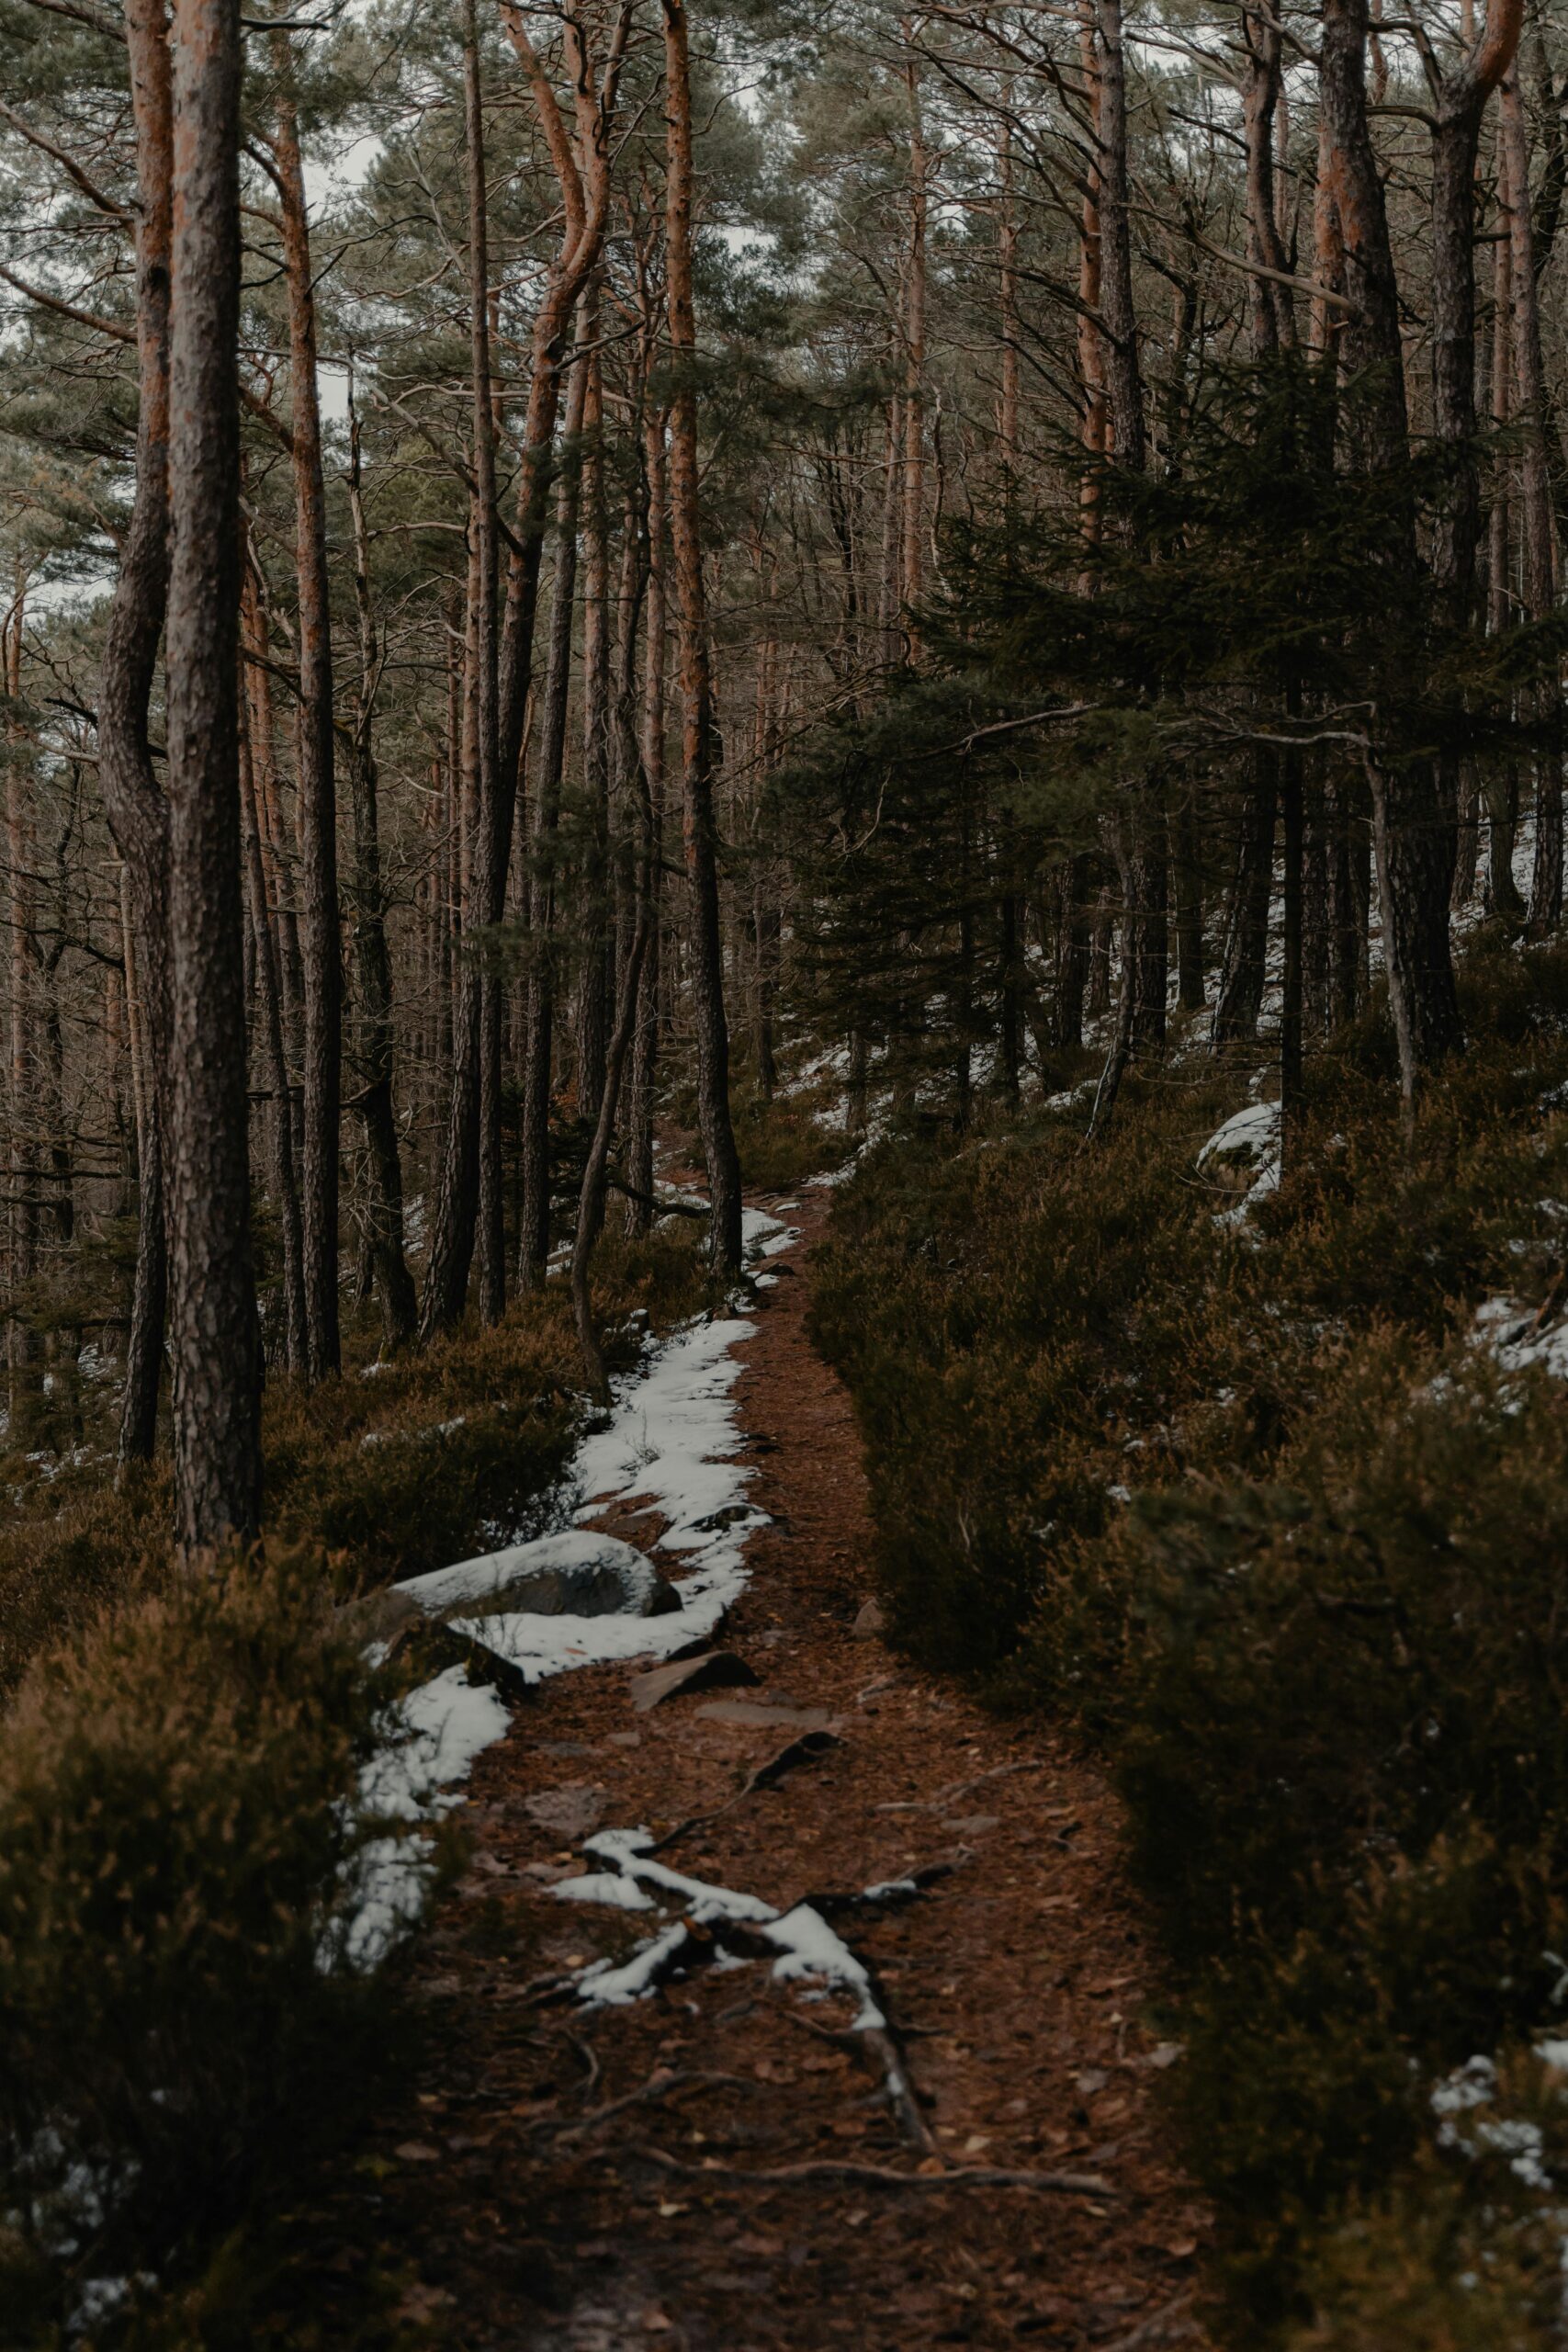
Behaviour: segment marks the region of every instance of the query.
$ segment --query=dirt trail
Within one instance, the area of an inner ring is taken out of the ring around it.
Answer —
[[[544,1684],[474,1771],[471,1869],[423,1944],[416,1968],[434,2029],[421,2077],[336,2202],[344,2236],[391,2249],[410,2283],[398,2316],[466,2346],[591,2352],[663,2343],[698,2352],[801,2352],[847,2342],[871,2352],[939,2344],[1149,2346],[1198,2341],[1190,2288],[1203,2215],[1168,2155],[1156,2090],[1173,2052],[1146,2023],[1151,1963],[1119,1874],[1117,1810],[1101,1780],[1036,1728],[1000,1724],[852,1630],[867,1594],[870,1521],[849,1399],[806,1337],[808,1247],[823,1223],[825,1194],[807,1190],[791,1214],[804,1238],[772,1271],[737,1396],[757,1501],[773,1518],[749,1546],[752,1581],[720,1638],[756,1670],[760,1688],[678,1697],[637,1713],[624,1668],[597,1668]],[[802,1730],[829,1726],[839,1742],[669,1846],[661,1862],[777,1907],[949,1865],[912,1901],[831,1914],[839,1932],[871,1969],[917,2096],[901,2120],[886,2093],[887,2045],[852,2031],[855,2002],[726,1955],[620,2008],[541,1998],[541,1980],[644,1941],[659,1918],[555,1898],[549,1882],[580,1868],[584,1828],[644,1825],[657,1835],[734,1800],[748,1774]],[[1111,2194],[1021,2186],[947,2184],[945,2165],[1099,2177]],[[550,1793],[565,1830],[542,1827],[529,1803]],[[913,2188],[852,2170],[900,2171]]]

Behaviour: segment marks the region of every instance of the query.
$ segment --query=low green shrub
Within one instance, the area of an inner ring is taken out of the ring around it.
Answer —
[[[286,1377],[270,1381],[263,1403],[266,1528],[282,1540],[321,1544],[358,1589],[399,1579],[526,1534],[567,1458],[583,1411],[581,1361],[564,1284],[551,1283],[542,1295],[517,1300],[494,1328],[470,1323],[431,1349],[377,1363],[374,1330],[350,1331],[345,1371],[308,1392]],[[112,1392],[105,1391],[87,1458],[0,1459],[0,1476],[12,1474],[12,1497],[0,1520],[0,1693],[13,1686],[39,1650],[85,1626],[105,1605],[159,1587],[167,1568],[172,1506],[164,1458],[117,1494],[112,1484]],[[684,1228],[630,1245],[612,1234],[595,1255],[594,1298],[612,1369],[634,1362],[645,1328],[661,1329],[706,1305],[713,1292],[697,1238]]]
[[[110,1614],[79,1643],[34,1666],[8,1711],[0,1757],[0,2289],[10,2342],[40,2341],[93,2297],[89,2282],[160,2269],[237,2213],[262,2174],[318,2139],[386,2036],[386,1995],[365,1977],[322,1965],[322,1954],[354,1899],[354,1860],[373,1830],[355,1802],[359,1772],[383,1734],[389,1692],[354,1643],[333,1633],[320,1552],[231,1556],[212,1577],[171,1578],[161,1596]]]
[[[1426,1099],[1414,1157],[1399,1134],[1376,1020],[1316,1058],[1284,1182],[1236,1221],[1218,1216],[1235,1193],[1196,1153],[1244,1091],[1238,1074],[1199,1062],[1131,1079],[1108,1142],[1084,1149],[1082,1104],[1034,1111],[977,1136],[891,1141],[843,1189],[819,1262],[816,1332],[850,1383],[867,1446],[882,1580],[896,1637],[929,1666],[965,1669],[999,1704],[1051,1710],[1103,1747],[1128,1797],[1133,1857],[1167,1941],[1188,2057],[1174,2084],[1193,2165],[1221,2212],[1232,2340],[1245,2346],[1524,2343],[1544,2291],[1542,2206],[1517,2180],[1491,2236],[1481,2166],[1438,2145],[1433,2086],[1475,2053],[1519,2050],[1565,2013],[1568,1902],[1568,1390],[1543,1372],[1504,1372],[1471,1329],[1477,1301],[1501,1292],[1555,1314],[1568,1273],[1568,950],[1503,956],[1483,942],[1461,980],[1472,1046]],[[1568,2106],[1558,2082],[1538,2099],[1568,2176]],[[1430,2226],[1399,2234],[1429,2191]]]

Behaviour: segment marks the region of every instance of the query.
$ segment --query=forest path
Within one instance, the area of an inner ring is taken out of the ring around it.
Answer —
[[[1038,1727],[1001,1724],[853,1629],[867,1595],[872,1529],[849,1396],[807,1337],[810,1245],[826,1220],[827,1193],[806,1187],[788,1209],[801,1238],[773,1259],[736,1393],[751,1499],[772,1517],[747,1545],[750,1581],[717,1639],[753,1669],[758,1687],[683,1694],[637,1712],[626,1666],[601,1666],[544,1682],[472,1775],[469,1871],[423,1941],[414,1967],[432,2031],[408,2105],[377,2129],[376,2188],[343,2191],[404,2282],[398,2322],[464,2346],[591,2352],[663,2343],[688,2352],[803,2352],[847,2342],[871,2352],[946,2344],[1148,2347],[1198,2340],[1190,2285],[1203,2215],[1169,2157],[1154,2089],[1173,2054],[1145,2018],[1152,1964],[1120,1871],[1118,1810],[1102,1780]],[[645,1826],[657,1836],[723,1806],[660,1852],[660,1864],[775,1910],[942,1867],[911,1900],[827,1908],[834,1929],[865,1965],[890,2033],[856,2031],[861,1997],[774,1977],[770,1949],[745,1962],[746,1927],[694,1946],[716,1955],[626,2006],[592,2007],[543,1988],[598,1957],[626,1958],[678,1917],[556,1898],[550,1882],[580,1870],[591,1830]],[[1108,2191],[946,2180],[948,2165],[1099,2179]],[[750,1773],[806,1732],[832,1733],[772,1784],[736,1798]],[[886,2079],[906,2065],[916,2094],[899,2115]],[[614,1531],[645,1544],[657,1531],[621,1514]],[[853,2171],[856,2165],[913,2177],[915,2188]]]

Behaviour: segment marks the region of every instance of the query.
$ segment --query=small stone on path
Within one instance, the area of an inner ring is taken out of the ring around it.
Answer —
[[[578,1781],[558,1786],[525,1799],[523,1810],[538,1826],[567,1839],[578,1839],[590,1834],[602,1824],[609,1806],[609,1792],[603,1787]]]
[[[716,1701],[705,1705],[695,1711],[701,1718],[731,1726],[799,1732],[827,1730],[836,1720],[829,1711],[745,1701]]]
[[[729,1687],[755,1685],[760,1680],[755,1671],[733,1652],[709,1652],[633,1676],[627,1688],[636,1711],[646,1712],[672,1697]]]

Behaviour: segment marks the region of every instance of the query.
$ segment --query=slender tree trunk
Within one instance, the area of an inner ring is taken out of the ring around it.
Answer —
[[[170,461],[171,557],[166,648],[168,752],[171,1046],[167,1152],[176,1532],[188,1552],[255,1532],[260,1512],[259,1364],[251,1255],[236,706],[240,575],[238,341],[241,252],[239,193],[241,43],[238,0],[176,0],[174,52],[175,137],[173,195]]]
[[[565,423],[565,468],[558,490],[556,563],[534,809],[529,902],[530,966],[522,1090],[522,1194],[518,1282],[525,1292],[542,1288],[548,1251],[550,1195],[548,1148],[555,1003],[554,927],[555,865],[570,695],[580,485],[579,456],[586,396],[586,359],[580,357],[572,369]]]
[[[1513,371],[1512,203],[1507,140],[1499,141],[1496,169],[1500,229],[1494,247],[1494,334],[1492,360],[1491,420],[1495,432],[1501,435],[1513,413]],[[1487,779],[1487,896],[1492,911],[1509,922],[1525,913],[1512,870],[1517,834],[1517,772],[1510,757],[1490,770]],[[1495,459],[1493,503],[1488,525],[1487,630],[1496,637],[1510,626],[1512,616],[1510,576],[1511,534],[1510,452],[1501,447]]]
[[[649,565],[643,673],[642,765],[648,786],[650,847],[648,886],[649,921],[639,981],[637,1021],[633,1041],[626,1136],[627,1234],[638,1238],[651,1229],[653,1177],[653,1102],[658,1047],[660,941],[660,904],[665,764],[667,628],[666,560],[667,492],[666,420],[660,413],[649,419],[645,431],[648,491]]]
[[[1170,816],[1173,886],[1179,1007],[1186,1012],[1201,1012],[1206,1002],[1204,956],[1204,900],[1201,832],[1193,790],[1186,788]]]
[[[36,942],[32,914],[30,829],[25,794],[25,763],[18,742],[10,743],[6,797],[11,933],[9,954],[10,1070],[9,1103],[14,1188],[9,1213],[11,1288],[16,1294],[30,1283],[37,1271],[38,1228],[36,1140],[37,1058],[34,1034]],[[36,1332],[21,1316],[12,1319],[8,1334],[10,1432],[13,1446],[23,1435],[22,1423],[33,1402],[37,1377],[31,1370],[39,1352]],[[18,590],[6,656],[6,687],[13,709],[20,697],[24,598]]]
[[[649,927],[649,912],[646,891],[639,879],[637,912],[632,940],[619,985],[615,1030],[608,1047],[603,1091],[581,1183],[570,1271],[575,1319],[587,1377],[595,1395],[607,1395],[608,1385],[604,1359],[592,1317],[590,1281],[592,1255],[603,1228],[610,1151],[622,1079],[637,1019],[639,984]]]
[[[136,241],[139,411],[136,494],[107,629],[99,697],[100,786],[124,864],[123,936],[127,951],[128,1017],[140,1042],[138,1256],[118,1435],[118,1475],[153,1454],[167,1303],[167,1251],[163,1167],[170,1026],[168,943],[168,810],[154,773],[148,732],[149,706],[168,592],[169,535],[169,315],[172,225],[173,86],[163,0],[129,0],[125,19],[137,153],[138,206]]]
[[[1163,791],[1159,779],[1153,779],[1136,794],[1129,822],[1128,955],[1135,974],[1133,1045],[1138,1052],[1162,1050],[1166,1041],[1168,981],[1168,833]]]
[[[603,390],[599,354],[590,355],[584,414],[581,492],[583,597],[582,665],[583,854],[579,903],[579,977],[576,1032],[578,1106],[580,1118],[595,1121],[604,1081],[611,945],[608,916],[611,695],[608,516],[604,468]],[[585,341],[598,344],[599,306],[596,284],[584,300]]]
[[[1095,0],[1100,71],[1099,176],[1102,339],[1111,436],[1118,461],[1132,471],[1143,471],[1146,457],[1146,437],[1133,281],[1124,56],[1121,0]]]
[[[1249,283],[1252,346],[1255,358],[1295,346],[1295,324],[1290,286],[1280,282],[1288,266],[1280,232],[1274,155],[1275,119],[1281,96],[1281,34],[1278,24],[1244,4],[1240,28],[1247,62],[1243,88],[1243,111],[1246,145],[1249,256],[1255,266]]]
[[[1274,752],[1261,746],[1255,754],[1254,774],[1243,799],[1235,874],[1230,895],[1219,990],[1213,1024],[1213,1042],[1216,1048],[1255,1037],[1264,989],[1278,801],[1278,775]]]
[[[1021,457],[1019,441],[1020,417],[1019,325],[1017,301],[1017,228],[1014,202],[1011,120],[1004,115],[998,134],[998,318],[1000,343],[1000,384],[998,416],[1004,488],[1004,506],[1010,509],[1015,500]],[[1012,96],[1010,82],[1004,96],[1010,107]]]
[[[242,684],[240,740],[241,829],[254,955],[254,991],[262,1045],[262,1067],[270,1097],[266,1127],[269,1142],[269,1185],[280,1232],[285,1363],[291,1374],[309,1377],[309,1357],[301,1212],[296,1179],[292,1098],[283,1030],[280,987],[261,844],[249,730],[243,722],[244,692]]]
[[[299,572],[299,813],[304,1019],[301,1206],[310,1373],[314,1380],[338,1371],[341,1361],[338,1306],[339,1145],[342,1041],[342,978],[338,896],[330,590],[318,388],[315,308],[305,189],[299,148],[289,36],[275,35],[279,89],[276,153],[281,198],[289,313],[293,448]]]
[[[1058,869],[1057,888],[1055,980],[1052,1040],[1058,1052],[1077,1052],[1082,1046],[1086,991],[1089,974],[1090,944],[1088,899],[1092,882],[1092,860],[1085,854],[1064,860]]]
[[[482,94],[474,0],[465,0],[464,21],[473,469],[473,570],[470,624],[475,796],[466,923],[468,933],[491,929],[502,915],[510,842],[510,786],[504,828],[500,786],[497,503],[495,433],[489,326],[488,209]],[[454,1019],[453,1078],[446,1139],[421,1317],[421,1337],[427,1342],[460,1319],[478,1238],[480,1318],[496,1322],[504,1308],[504,1253],[500,1154],[500,981],[484,973],[470,939],[458,981]]]
[[[358,1002],[356,1078],[368,1167],[367,1240],[380,1306],[384,1348],[392,1352],[412,1339],[417,1318],[417,1298],[404,1252],[403,1182],[395,1114],[393,989],[386,927],[387,900],[380,860],[378,773],[372,734],[378,661],[368,582],[368,545],[361,488],[359,419],[351,407],[350,506],[354,530],[355,604],[359,632],[360,674],[352,775],[353,846],[350,904]]]
[[[667,160],[666,244],[670,339],[679,377],[671,413],[670,502],[679,618],[680,669],[683,706],[683,831],[689,893],[689,956],[696,1052],[698,1103],[711,1201],[710,1245],[715,1266],[727,1275],[738,1273],[741,1261],[741,1189],[728,1098],[728,1033],[725,1009],[714,789],[714,739],[710,660],[701,539],[692,260],[693,156],[688,40],[684,0],[663,0],[668,142]]]
[[[1084,535],[1090,543],[1098,538],[1100,521],[1101,486],[1099,472],[1108,452],[1110,425],[1106,393],[1103,342],[1097,322],[1102,298],[1102,243],[1100,201],[1100,175],[1097,161],[1087,165],[1080,229],[1078,308],[1076,331],[1077,361],[1083,401],[1081,436],[1087,460],[1080,491]],[[1094,0],[1080,0],[1079,49],[1090,135],[1098,146],[1101,125],[1101,86],[1094,19]]]
[[[912,62],[907,69],[909,150],[909,251],[906,280],[904,324],[905,367],[903,412],[904,443],[900,587],[907,646],[911,658],[919,654],[918,612],[923,598],[925,560],[926,322],[929,156],[926,150],[918,67]]]
[[[1506,154],[1509,188],[1508,238],[1511,266],[1512,367],[1520,430],[1521,526],[1524,616],[1535,623],[1549,620],[1556,605],[1557,559],[1546,424],[1546,403],[1537,282],[1534,267],[1528,134],[1517,69],[1510,68],[1502,85],[1502,141]],[[1550,681],[1529,695],[1542,739],[1536,752],[1535,842],[1529,923],[1531,937],[1547,937],[1561,922],[1563,888],[1563,823],[1560,692]]]
[[[1352,302],[1342,346],[1347,369],[1366,377],[1365,462],[1392,475],[1406,465],[1408,450],[1398,300],[1382,182],[1368,132],[1365,85],[1366,0],[1325,0],[1320,62],[1320,97],[1329,126],[1331,160],[1344,245],[1346,289]],[[1401,1069],[1408,1115],[1413,1115],[1416,1070],[1438,1064],[1460,1042],[1461,1029],[1449,932],[1449,905],[1453,863],[1453,808],[1446,799],[1442,775],[1428,758],[1413,757],[1389,764],[1374,755],[1368,760],[1391,989],[1401,1008],[1400,1049],[1415,1058]],[[1390,565],[1413,570],[1417,560],[1412,509],[1387,555]],[[1396,706],[1406,682],[1391,673],[1379,682]]]

